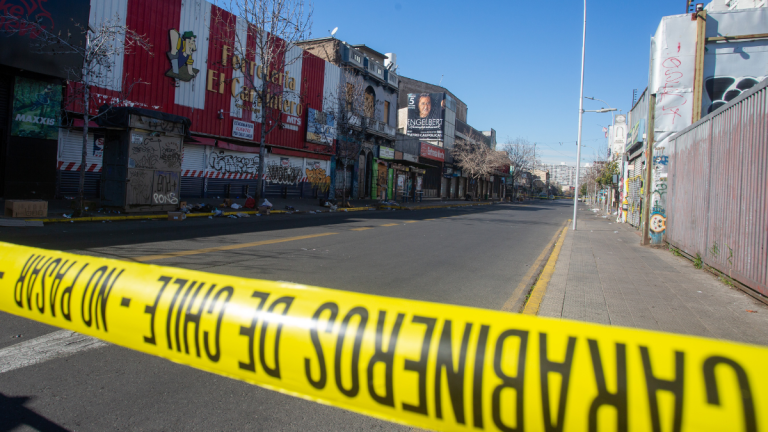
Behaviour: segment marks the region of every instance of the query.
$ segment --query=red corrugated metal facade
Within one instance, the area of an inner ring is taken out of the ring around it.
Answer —
[[[147,37],[152,45],[152,53],[139,49],[123,56],[122,67],[116,66],[115,70],[123,83],[142,82],[133,86],[128,95],[124,84],[122,95],[119,88],[94,88],[95,93],[103,96],[98,100],[107,103],[121,96],[134,105],[191,118],[193,133],[211,135],[224,140],[232,137],[233,120],[237,119],[255,124],[254,145],[258,144],[261,124],[251,119],[251,112],[244,109],[238,118],[232,107],[232,83],[235,72],[231,65],[232,45],[240,25],[232,14],[211,4],[184,5],[182,0],[120,0],[116,2],[104,0],[92,0],[91,21],[100,16],[111,20],[115,15],[111,15],[122,1],[125,14],[125,26]],[[295,115],[301,120],[297,130],[277,126],[267,135],[266,142],[270,145],[301,151],[316,158],[326,159],[333,151],[330,147],[306,142],[307,107],[322,110],[325,61],[307,52],[301,52],[300,65],[292,68],[301,67],[301,76],[296,78],[296,90],[300,90],[301,113]],[[188,30],[190,20],[199,20],[197,12],[183,9],[197,7],[206,14],[205,23],[197,22],[197,28],[205,30],[196,32],[197,46],[207,45],[207,56],[199,50],[192,53],[193,67],[201,70],[194,79],[177,86],[177,80],[166,75],[172,67],[168,54],[170,47],[169,31],[173,29],[182,34]],[[197,94],[198,108],[179,101],[186,89]],[[217,91],[222,73],[225,81],[223,92],[211,91],[208,80],[208,71],[212,71],[215,79],[212,87]],[[230,48],[230,64],[223,66],[222,53],[228,43]],[[249,47],[254,47],[254,32],[246,31]],[[281,57],[279,70],[287,69]],[[78,107],[70,106],[69,110],[82,111]],[[269,84],[280,90],[281,84]],[[202,88],[205,94],[199,94]],[[223,118],[218,118],[221,111]]]

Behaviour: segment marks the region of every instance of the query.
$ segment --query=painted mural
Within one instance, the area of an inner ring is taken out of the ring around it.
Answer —
[[[653,166],[653,182],[651,192],[651,213],[649,221],[651,244],[655,244],[659,245],[663,243],[663,238],[666,228],[666,198],[668,191],[668,164],[669,160],[665,147],[660,146],[654,149]]]
[[[760,76],[756,77],[748,76],[735,77],[727,76],[716,76],[705,79],[705,89],[710,101],[708,106],[705,107],[707,114],[712,112],[739,96],[743,92],[751,88],[768,76]]]
[[[330,177],[327,173],[325,167],[327,163],[319,161],[307,161],[307,165],[305,169],[307,180],[311,183],[312,187],[325,194],[329,190],[330,184]]]

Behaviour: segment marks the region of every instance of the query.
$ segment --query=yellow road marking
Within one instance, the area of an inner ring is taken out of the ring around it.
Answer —
[[[412,223],[419,222],[415,220],[411,220],[409,221],[405,221],[405,223]]]
[[[558,258],[568,227],[562,229],[562,233],[543,271],[538,280],[532,289],[530,297],[524,309],[523,314],[528,315],[537,315],[549,282],[554,272],[556,262]]]
[[[174,252],[163,254],[143,256],[131,258],[127,258],[130,260],[141,262],[157,260],[175,257],[187,256],[222,251],[238,249],[293,241],[319,237],[339,234],[337,233],[324,233],[320,234],[317,234],[285,238],[266,240],[256,242],[236,244],[231,245],[200,249]]]
[[[541,253],[530,267],[527,273],[523,277],[521,281],[515,289],[510,297],[501,308],[502,311],[513,312],[518,312],[514,308],[515,303],[517,303],[518,299],[523,295],[533,275],[537,270],[551,248],[558,238],[561,228],[559,228],[544,248]],[[565,221],[562,226],[565,226],[569,221]]]
[[[372,229],[372,227],[362,227],[360,228],[354,228],[350,230],[352,231],[362,231]]]
[[[433,221],[436,219],[424,219],[424,221]]]
[[[383,227],[388,227],[401,225],[398,223],[392,223],[388,224],[380,225]]]

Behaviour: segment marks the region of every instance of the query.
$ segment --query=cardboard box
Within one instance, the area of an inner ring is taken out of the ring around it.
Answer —
[[[185,219],[186,219],[186,214],[182,212],[168,212],[168,220],[171,221],[181,221]]]
[[[5,211],[4,213],[6,217],[22,218],[23,217],[47,217],[48,209],[47,201],[39,200],[5,200]]]
[[[260,214],[270,215],[270,207],[265,206],[261,206],[257,208]]]
[[[224,199],[223,204],[224,207],[229,208],[231,207],[232,203],[232,199]]]
[[[181,201],[179,204],[179,209],[183,210],[184,209],[187,207],[187,202],[185,201]]]

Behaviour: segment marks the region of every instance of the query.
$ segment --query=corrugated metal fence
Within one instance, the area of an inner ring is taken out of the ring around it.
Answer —
[[[676,135],[670,144],[669,171],[670,190],[667,199],[667,219],[666,240],[672,245],[693,256],[699,255],[704,263],[717,269],[763,294],[768,296],[768,79]]]

